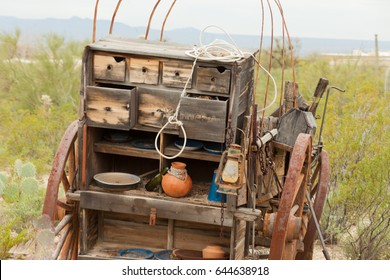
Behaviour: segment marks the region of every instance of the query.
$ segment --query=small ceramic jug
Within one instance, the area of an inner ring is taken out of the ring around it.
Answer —
[[[187,175],[186,164],[181,162],[172,162],[169,170],[167,174],[163,175],[162,182],[161,184],[163,189],[166,194],[172,197],[182,197],[187,195],[190,191],[192,187],[192,180],[188,174]]]

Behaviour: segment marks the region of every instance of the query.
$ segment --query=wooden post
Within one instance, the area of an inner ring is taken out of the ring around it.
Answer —
[[[174,228],[175,220],[171,219],[168,220],[168,221],[167,244],[167,249],[172,250],[174,247]]]

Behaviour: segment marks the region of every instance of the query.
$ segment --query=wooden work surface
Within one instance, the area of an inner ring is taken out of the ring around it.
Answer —
[[[216,225],[220,225],[221,209],[221,204],[216,202],[209,201],[207,198],[208,191],[201,185],[194,186],[189,195],[182,198],[176,198],[170,197],[163,193],[151,192],[141,189],[137,189],[125,191],[108,191],[94,185],[90,185],[89,190],[85,191],[80,191],[80,206],[81,208],[121,213],[149,216],[151,207],[157,209],[157,217],[162,218],[187,221]],[[232,224],[233,217],[232,213],[225,211],[224,218],[224,225],[230,227]]]
[[[170,58],[184,60],[193,61],[193,58],[185,54],[185,52],[192,49],[192,46],[188,45],[184,45],[175,43],[170,43],[154,41],[147,41],[143,39],[130,39],[110,36],[100,40],[90,45],[89,44],[89,48],[96,51],[113,52],[129,53],[137,55],[145,55],[149,57],[161,57],[162,55],[166,58]],[[250,57],[247,54],[246,57]],[[232,64],[231,62],[226,64]]]

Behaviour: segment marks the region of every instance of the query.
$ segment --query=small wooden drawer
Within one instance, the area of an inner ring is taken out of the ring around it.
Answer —
[[[130,68],[129,73],[129,81],[132,83],[149,84],[154,85],[158,84],[159,70],[159,61],[155,59],[144,59],[130,58],[129,61]]]
[[[136,119],[136,89],[120,89],[89,86],[87,90],[86,100],[87,104],[87,124],[91,126],[127,130],[133,127]]]
[[[230,70],[229,70],[222,66],[216,67],[207,67],[199,66],[197,69],[197,76],[196,81],[197,89],[201,91],[215,92],[218,93],[228,94],[230,89]]]
[[[164,61],[163,65],[162,84],[166,86],[173,87],[183,88],[185,85],[188,79],[190,78],[187,88],[191,88],[192,79],[191,75],[192,69],[192,63],[176,61]]]
[[[167,90],[168,89],[146,88],[140,87],[137,92],[138,100],[137,125],[145,126],[151,128],[160,128],[168,122],[168,117],[172,116],[176,109],[178,103],[180,99],[180,91],[175,91],[171,89]],[[168,125],[167,129],[172,129],[174,128]]]
[[[126,62],[124,57],[98,55],[94,55],[94,79],[101,80],[117,81],[121,82],[125,81],[126,66]]]
[[[183,122],[186,133],[188,138],[207,141],[217,142],[221,143],[225,141],[227,108],[228,100],[211,100],[200,98],[186,97],[182,97],[179,115],[179,120]],[[182,131],[179,129],[179,135],[181,135]]]

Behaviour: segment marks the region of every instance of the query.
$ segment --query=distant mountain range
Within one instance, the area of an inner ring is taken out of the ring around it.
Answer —
[[[17,27],[22,31],[22,37],[21,39],[23,43],[35,43],[44,35],[50,33],[55,33],[70,39],[81,40],[91,39],[93,21],[90,19],[85,19],[77,17],[73,17],[69,19],[56,19],[52,18],[42,19],[24,19],[13,17],[0,16],[0,32],[5,33],[13,33]],[[293,38],[299,55],[307,55],[311,53],[329,53],[350,54],[355,50],[359,50],[366,53],[375,51],[374,40],[356,40],[305,38]],[[193,28],[178,28],[164,31],[164,39],[168,41],[192,45],[199,44],[199,40],[200,30]],[[114,28],[113,34],[119,36],[132,38],[136,38],[144,35],[146,28],[141,26],[135,27],[130,26],[116,21]],[[239,47],[245,49],[257,49],[259,46],[260,36],[242,35],[231,34],[232,38]],[[109,31],[110,21],[106,20],[99,20],[97,23],[97,39],[107,36]],[[206,33],[204,39],[207,43],[215,39],[223,39],[229,41],[223,34]],[[149,40],[158,40],[160,35],[160,30],[151,29],[149,35]],[[390,41],[380,41],[379,46],[381,51],[390,51]],[[270,37],[264,37],[264,47],[268,47],[270,42]]]

